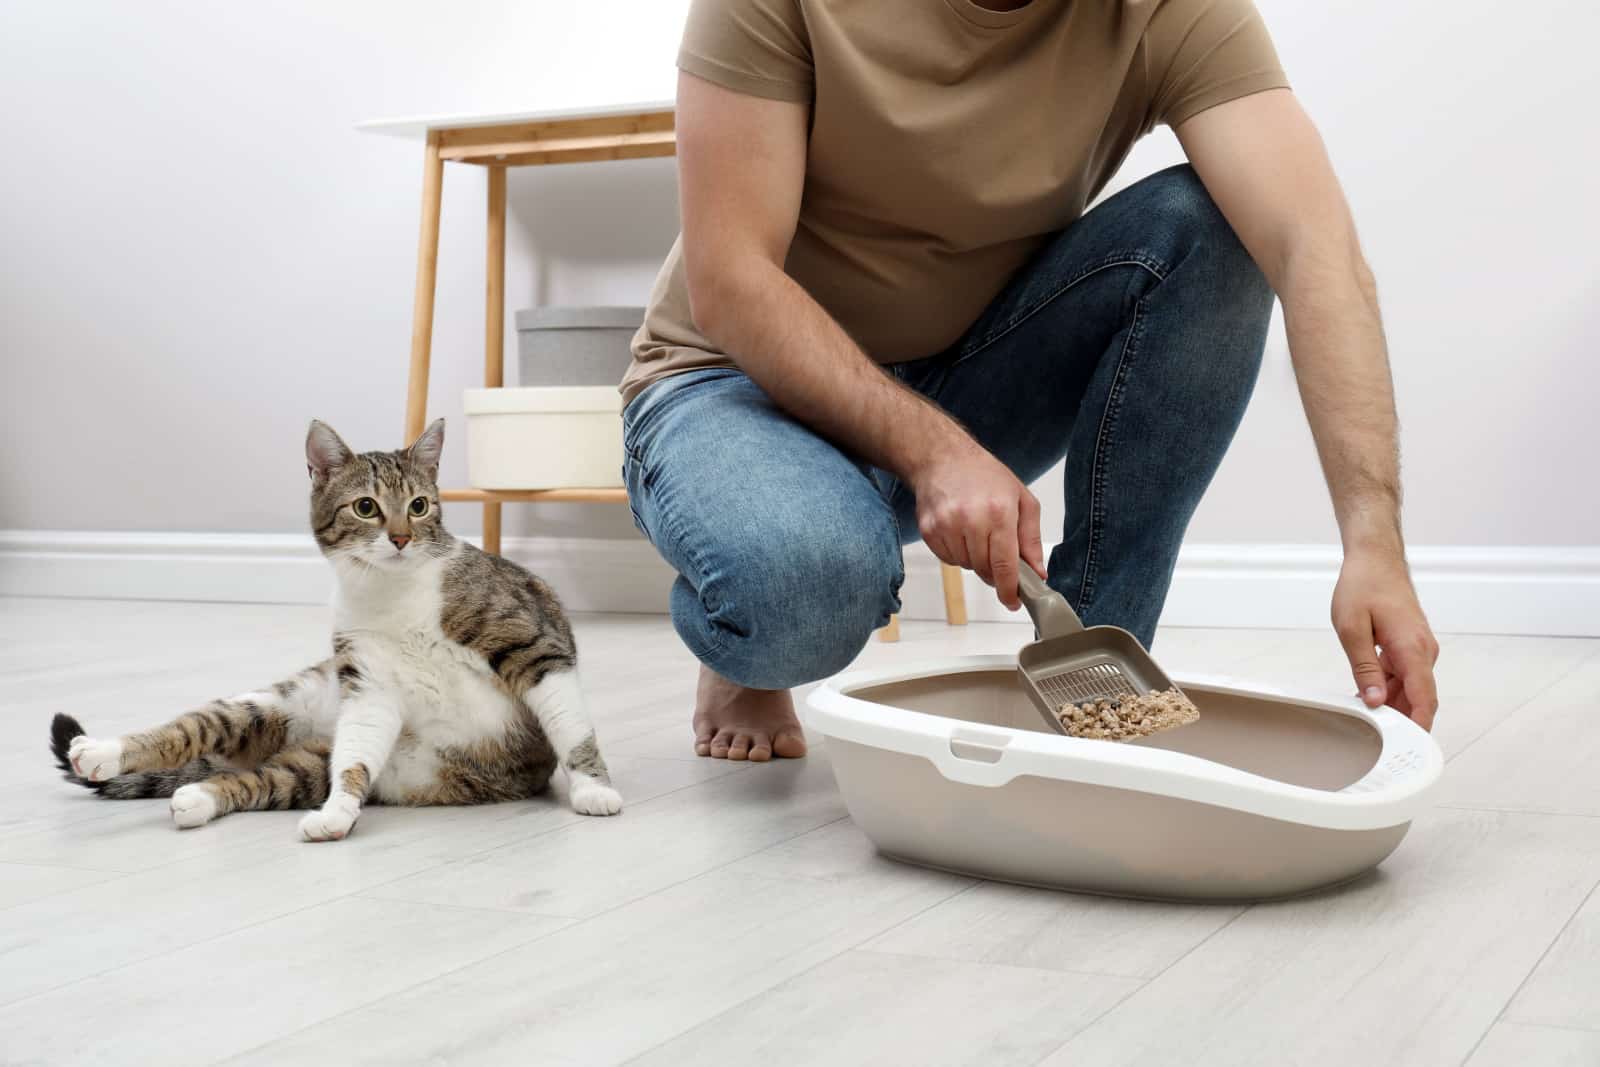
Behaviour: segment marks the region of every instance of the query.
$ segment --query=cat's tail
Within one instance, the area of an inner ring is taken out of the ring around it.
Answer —
[[[95,782],[82,777],[72,768],[68,753],[71,742],[86,732],[74,717],[57,713],[52,720],[50,748],[66,780],[94,791],[108,799],[130,799],[170,797],[179,786],[205,780],[225,768],[204,757],[191,761],[179,768],[171,770],[122,774],[104,781]]]

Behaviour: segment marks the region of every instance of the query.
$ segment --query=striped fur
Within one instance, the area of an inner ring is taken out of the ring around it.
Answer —
[[[529,798],[544,791],[557,765],[566,773],[572,807],[585,814],[611,814],[621,809],[576,683],[576,647],[556,593],[525,569],[455,539],[443,527],[435,482],[444,429],[441,420],[401,452],[356,454],[327,426],[313,422],[305,448],[312,484],[310,516],[314,536],[338,577],[331,656],[267,688],[212,702],[153,729],[110,740],[91,739],[73,717],[58,714],[51,726],[51,749],[66,778],[111,799],[170,796],[174,821],[186,828],[238,810],[311,808],[300,829],[309,840],[337,840],[351,832],[363,804],[472,804]]]

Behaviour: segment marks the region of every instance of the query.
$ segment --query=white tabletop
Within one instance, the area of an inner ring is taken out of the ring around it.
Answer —
[[[458,129],[531,122],[570,120],[673,110],[675,103],[669,99],[583,108],[479,114],[416,116],[366,120],[355,124],[359,131],[421,140],[432,130]]]

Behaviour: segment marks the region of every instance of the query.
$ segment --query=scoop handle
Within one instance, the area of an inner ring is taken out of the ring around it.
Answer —
[[[1082,622],[1066,599],[1047,585],[1026,562],[1020,562],[1018,591],[1023,604],[1034,623],[1037,638],[1041,640],[1081,632],[1084,628]]]

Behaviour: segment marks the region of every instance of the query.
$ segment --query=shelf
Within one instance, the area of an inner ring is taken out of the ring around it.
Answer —
[[[627,503],[626,489],[618,488],[571,488],[532,490],[493,490],[463,488],[440,490],[440,499],[446,502],[497,503],[585,502],[590,503]]]
[[[436,131],[441,160],[500,166],[519,166],[669,156],[675,153],[675,117],[672,109],[639,114],[525,122]]]
[[[675,152],[675,132],[668,130],[625,134],[565,138],[546,141],[507,141],[442,149],[440,155],[443,160],[484,165],[525,166],[673,156]]]

